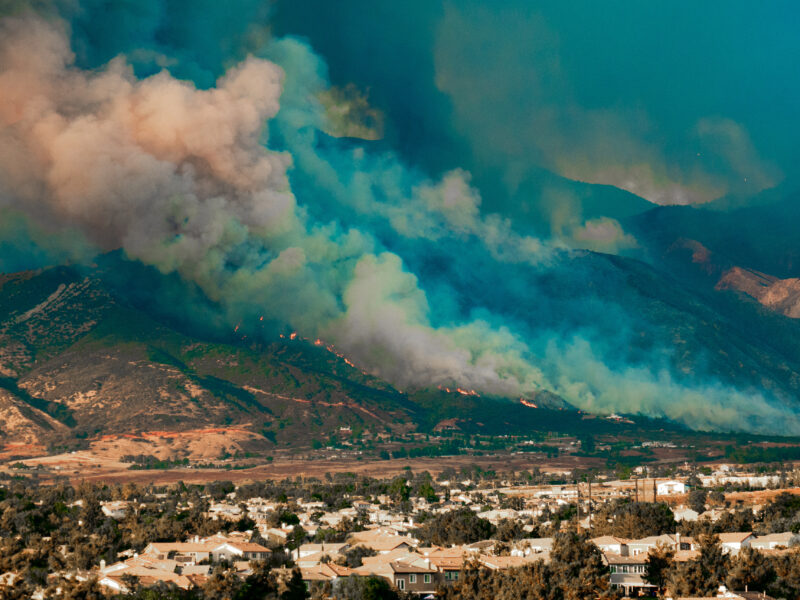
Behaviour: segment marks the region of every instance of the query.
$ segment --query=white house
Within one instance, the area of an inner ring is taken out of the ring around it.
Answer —
[[[665,495],[682,494],[686,492],[686,487],[684,483],[676,480],[670,480],[657,483],[657,495]]]
[[[788,548],[800,544],[800,533],[784,532],[755,537],[750,541],[750,545],[754,548],[769,549],[784,547]]]
[[[723,552],[735,555],[744,547],[748,547],[754,538],[753,534],[750,532],[736,532],[732,533],[722,533],[718,535]]]
[[[684,507],[674,511],[674,519],[679,522],[682,521],[697,521],[699,517],[699,513],[688,507]]]
[[[232,562],[237,560],[242,561],[257,560],[266,559],[271,551],[267,548],[259,544],[250,542],[225,542],[212,551],[212,555],[214,562],[225,561]]]

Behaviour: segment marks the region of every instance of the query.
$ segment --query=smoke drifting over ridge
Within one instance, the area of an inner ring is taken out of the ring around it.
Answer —
[[[76,65],[66,22],[29,15],[3,18],[0,31],[0,207],[22,213],[46,232],[72,228],[99,250],[123,248],[128,256],[193,282],[224,309],[231,324],[260,314],[309,336],[330,341],[364,367],[402,386],[453,385],[513,397],[550,389],[580,407],[599,412],[619,410],[673,418],[695,427],[800,432],[798,414],[774,399],[712,383],[693,384],[677,381],[666,366],[656,371],[611,359],[627,342],[625,327],[619,327],[618,339],[599,345],[589,331],[563,333],[549,323],[537,323],[459,294],[447,278],[413,272],[421,257],[435,244],[445,256],[475,261],[476,268],[508,269],[509,281],[495,295],[544,294],[543,289],[526,290],[521,273],[563,268],[567,251],[557,243],[518,233],[507,218],[481,212],[481,197],[465,171],[454,170],[433,181],[389,153],[324,140],[326,108],[317,98],[328,87],[324,63],[305,43],[292,39],[268,40],[259,52],[272,60],[251,56],[233,61],[215,84],[203,90],[164,71],[140,79],[124,56],[90,70]],[[86,255],[84,243],[65,243],[61,250],[78,259]],[[599,223],[585,235],[603,238]],[[625,234],[608,224],[612,237]]]

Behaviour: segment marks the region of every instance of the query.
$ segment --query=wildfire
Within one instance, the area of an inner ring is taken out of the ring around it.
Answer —
[[[473,396],[477,397],[481,395],[474,390],[468,390],[460,388],[456,388],[452,389],[448,387],[443,386],[439,385],[438,389],[446,392],[447,393],[457,392],[458,393],[465,396]]]
[[[520,397],[520,403],[524,405],[525,406],[532,408],[538,408],[538,406],[533,402]]]
[[[234,329],[235,334],[237,331],[238,333],[239,327],[240,329],[240,324],[237,324]]]
[[[259,318],[260,321],[263,321],[264,319],[263,315],[262,317],[261,315]]]
[[[479,396],[479,394],[474,390],[467,390],[459,388],[456,388],[456,390],[459,394],[467,396]]]
[[[342,353],[338,351],[333,344],[326,344],[321,338],[316,338],[313,342],[314,346],[323,347],[329,352],[340,358],[350,367],[358,369],[354,362],[349,359]],[[298,337],[298,332],[292,332],[289,336],[290,340],[300,339],[309,342],[311,342],[310,338]],[[368,375],[367,371],[360,369],[363,375]],[[283,333],[279,337],[284,338]]]

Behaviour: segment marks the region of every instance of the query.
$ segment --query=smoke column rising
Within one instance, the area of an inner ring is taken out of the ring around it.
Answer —
[[[511,315],[458,293],[447,278],[426,274],[426,286],[410,267],[434,247],[447,258],[510,274],[496,294],[545,294],[546,289],[524,289],[525,273],[562,268],[570,254],[559,242],[519,233],[506,217],[485,212],[468,173],[456,168],[433,181],[392,154],[328,139],[322,132],[333,128],[319,95],[329,88],[324,63],[305,43],[291,38],[265,40],[254,54],[232,62],[214,84],[202,89],[163,70],[141,78],[124,55],[89,69],[77,66],[66,21],[27,14],[2,18],[0,40],[0,207],[25,214],[45,234],[73,229],[99,250],[123,249],[129,257],[195,283],[225,311],[230,323],[258,315],[334,344],[365,368],[401,386],[451,385],[511,397],[551,389],[579,407],[598,412],[625,411],[672,418],[698,428],[799,432],[800,423],[794,411],[758,392],[747,393],[714,383],[688,384],[677,381],[666,366],[656,371],[611,359],[627,341],[625,327],[607,346],[596,343],[591,331],[559,332],[550,323],[532,323],[527,315]],[[70,243],[64,250],[80,260],[86,245]],[[609,227],[613,236],[625,236],[611,224],[599,224],[585,234],[598,236],[597,227]]]

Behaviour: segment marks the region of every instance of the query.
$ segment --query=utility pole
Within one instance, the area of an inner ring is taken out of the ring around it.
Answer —
[[[638,486],[638,479],[634,479],[635,485],[635,500],[638,504],[639,501]]]
[[[657,490],[656,479],[654,476],[653,481],[653,502],[656,503],[657,501]]]

